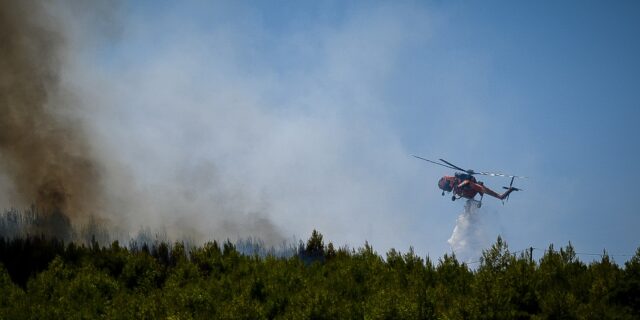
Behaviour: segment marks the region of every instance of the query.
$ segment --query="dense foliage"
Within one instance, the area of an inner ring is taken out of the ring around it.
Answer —
[[[252,319],[273,318],[296,319],[550,319],[640,319],[640,249],[621,268],[606,255],[588,265],[580,261],[571,245],[559,250],[549,247],[539,261],[533,260],[528,251],[517,255],[511,253],[501,238],[484,253],[476,269],[471,269],[452,255],[446,255],[436,262],[417,256],[411,249],[404,254],[392,249],[383,258],[367,244],[356,250],[325,245],[321,234],[314,231],[307,243],[303,243],[295,256],[287,257],[242,255],[230,241],[220,245],[215,242],[188,249],[182,243],[120,246],[116,241],[106,248],[95,243],[87,246],[41,238],[0,240],[0,319],[74,319],[78,318],[145,319]]]

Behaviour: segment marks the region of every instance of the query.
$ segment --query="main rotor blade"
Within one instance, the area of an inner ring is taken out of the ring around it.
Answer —
[[[496,176],[512,178],[529,178],[525,176],[518,176],[505,174],[499,173],[481,172],[474,172],[477,174],[492,176]]]
[[[447,168],[456,170],[460,170],[461,169],[453,167],[440,163],[427,159],[414,155],[413,155],[414,157],[431,163],[442,166]]]
[[[447,164],[446,165],[441,163],[440,163],[427,159],[414,155],[413,154],[414,157],[431,163],[452,169],[461,171],[465,172],[469,174],[477,174],[491,176],[496,176],[512,178],[529,178],[525,176],[510,175],[501,173],[481,172],[477,172],[473,170],[467,170],[459,167],[443,159],[438,159],[441,161]]]
[[[453,167],[454,169],[459,170],[466,172],[474,172],[471,170],[466,170],[459,167],[443,159],[438,159],[441,161]]]

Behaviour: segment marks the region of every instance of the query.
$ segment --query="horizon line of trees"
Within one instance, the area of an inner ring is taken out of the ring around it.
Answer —
[[[322,234],[314,230],[308,240],[300,245],[294,255],[287,257],[271,255],[242,254],[232,242],[209,242],[201,246],[186,246],[181,242],[131,243],[126,247],[115,241],[109,245],[68,243],[49,237],[0,238],[0,319],[82,318],[145,319],[169,318],[174,319],[300,319],[366,318],[371,319],[541,319],[551,318],[574,319],[640,319],[640,249],[620,267],[605,252],[600,258],[587,264],[579,260],[571,243],[557,251],[551,244],[539,260],[533,259],[529,250],[514,255],[500,236],[491,247],[483,251],[477,268],[473,269],[453,255],[446,254],[436,261],[416,255],[411,247],[406,254],[391,248],[383,258],[367,242],[360,248],[335,247],[330,241],[326,246]]]

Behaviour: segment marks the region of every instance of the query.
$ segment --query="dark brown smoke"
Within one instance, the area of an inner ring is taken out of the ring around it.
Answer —
[[[56,22],[46,11],[42,1],[18,1],[0,0],[0,172],[7,177],[11,184],[7,189],[11,191],[12,206],[35,204],[39,211],[55,215],[65,214],[72,222],[85,221],[87,216],[95,214],[100,200],[100,171],[97,161],[91,155],[90,144],[80,122],[71,118],[71,105],[69,95],[60,84],[60,72],[65,52],[65,39]]]
[[[100,1],[62,0],[58,1],[0,0],[0,210],[15,208],[29,219],[5,219],[22,222],[0,224],[0,237],[9,234],[42,233],[64,239],[80,239],[84,229],[93,236],[103,230],[123,240],[140,225],[168,230],[169,236],[203,240],[249,235],[262,237],[267,243],[278,244],[284,239],[266,214],[267,202],[245,191],[242,184],[211,174],[216,168],[198,164],[209,163],[208,159],[170,156],[173,161],[169,166],[163,161],[151,163],[148,168],[138,163],[137,154],[165,151],[171,156],[176,149],[172,143],[137,149],[146,139],[132,136],[133,144],[123,143],[121,135],[110,135],[104,128],[122,129],[133,134],[137,130],[113,122],[112,114],[117,114],[116,118],[127,119],[127,109],[117,106],[119,88],[122,84],[118,72],[105,74],[95,71],[103,67],[95,58],[113,49],[111,40],[119,41],[120,7],[116,1]],[[142,92],[134,98],[140,101],[151,98]],[[135,78],[146,71],[143,65],[140,70],[132,70]],[[91,81],[103,84],[96,88]],[[197,108],[186,104],[183,108]]]

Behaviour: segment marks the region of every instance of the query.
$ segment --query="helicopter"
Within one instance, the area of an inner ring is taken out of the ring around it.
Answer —
[[[446,192],[453,192],[452,201],[464,198],[477,202],[477,208],[481,207],[484,194],[487,194],[503,201],[503,205],[505,200],[508,201],[510,194],[514,191],[523,191],[519,188],[513,187],[514,178],[528,178],[523,176],[508,175],[500,173],[481,172],[477,172],[473,170],[467,170],[453,164],[443,159],[439,159],[442,163],[434,161],[413,155],[413,157],[438,165],[451,169],[457,170],[462,172],[455,172],[454,176],[443,176],[438,182],[438,186],[442,191],[443,197]],[[477,180],[474,175],[498,176],[511,178],[509,186],[502,186],[506,191],[500,194],[485,186],[483,182]],[[475,200],[476,194],[480,194],[480,201]]]

